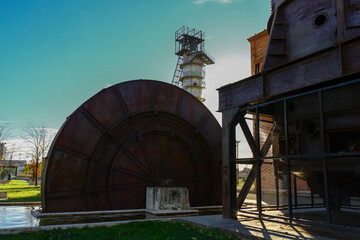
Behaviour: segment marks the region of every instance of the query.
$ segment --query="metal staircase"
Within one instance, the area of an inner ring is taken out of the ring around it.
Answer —
[[[182,83],[179,81],[182,75],[182,71],[181,67],[180,67],[183,62],[183,56],[179,56],[178,59],[176,67],[174,73],[172,81],[172,84],[177,86],[181,88],[182,87]]]

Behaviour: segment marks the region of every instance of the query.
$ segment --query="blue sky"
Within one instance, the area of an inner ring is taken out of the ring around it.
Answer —
[[[206,105],[214,112],[217,108],[217,97],[216,88],[243,78],[250,74],[249,44],[246,39],[265,28],[270,12],[270,0],[133,0],[0,0],[0,120],[11,121],[20,125],[30,121],[42,124],[50,128],[59,128],[68,116],[81,104],[103,88],[123,81],[144,78],[171,82],[177,58],[174,54],[174,32],[184,25],[206,32],[206,48],[216,60],[216,64],[207,67],[207,98]]]

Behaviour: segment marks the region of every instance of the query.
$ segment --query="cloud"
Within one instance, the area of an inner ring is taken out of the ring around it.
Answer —
[[[233,0],[197,0],[192,3],[194,4],[201,4],[209,2],[221,3],[222,4],[232,3],[235,1]]]

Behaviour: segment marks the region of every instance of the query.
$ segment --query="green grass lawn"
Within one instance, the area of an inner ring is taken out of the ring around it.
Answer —
[[[45,239],[98,239],[104,240],[124,239],[134,240],[137,239],[142,240],[144,239],[173,240],[179,239],[184,240],[218,239],[220,240],[224,239],[231,240],[240,239],[236,237],[225,233],[218,230],[200,229],[186,223],[178,222],[170,222],[151,221],[147,222],[137,222],[122,224],[111,227],[100,227],[77,229],[42,231],[27,233],[23,233],[15,235],[0,235],[0,240],[14,240],[18,239],[21,240],[32,239],[36,240]]]
[[[8,200],[6,201],[0,201],[3,202],[24,202],[41,201],[41,199],[40,186],[29,185],[26,181],[22,180],[12,180],[7,184],[2,185],[0,181],[0,191],[7,191]]]

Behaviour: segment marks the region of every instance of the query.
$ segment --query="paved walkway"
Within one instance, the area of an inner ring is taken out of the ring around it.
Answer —
[[[213,215],[191,216],[184,217],[176,216],[165,216],[161,217],[155,216],[152,217],[144,215],[145,219],[141,219],[126,221],[119,221],[119,217],[116,222],[103,222],[85,223],[62,225],[39,226],[39,220],[32,217],[30,213],[31,207],[13,206],[11,207],[0,207],[0,223],[2,218],[9,225],[0,224],[0,235],[3,234],[30,231],[59,229],[101,226],[111,226],[121,224],[128,222],[158,220],[165,221],[178,220],[186,221],[204,228],[217,228],[230,233],[235,234],[244,239],[270,239],[274,240],[283,239],[317,239],[321,240],[336,239],[360,239],[360,230],[350,227],[346,228],[344,227],[337,229],[330,229],[318,222],[312,221],[302,222],[301,225],[295,222],[291,225],[283,218],[265,217],[261,220],[248,213],[241,213],[237,220],[225,219],[220,215]],[[5,219],[7,215],[6,212],[11,213],[9,219]],[[19,219],[23,221],[19,223]],[[18,208],[19,214],[16,211]]]
[[[295,224],[291,225],[282,220],[261,220],[249,217],[244,217],[237,220],[225,219],[220,215],[209,215],[205,216],[184,217],[179,219],[201,226],[199,227],[218,228],[237,235],[246,239],[270,239],[274,240],[283,239],[317,239],[321,240],[336,239],[360,239],[360,231],[351,228],[347,229],[343,228],[338,230],[328,228],[320,225],[316,226],[300,226]]]

